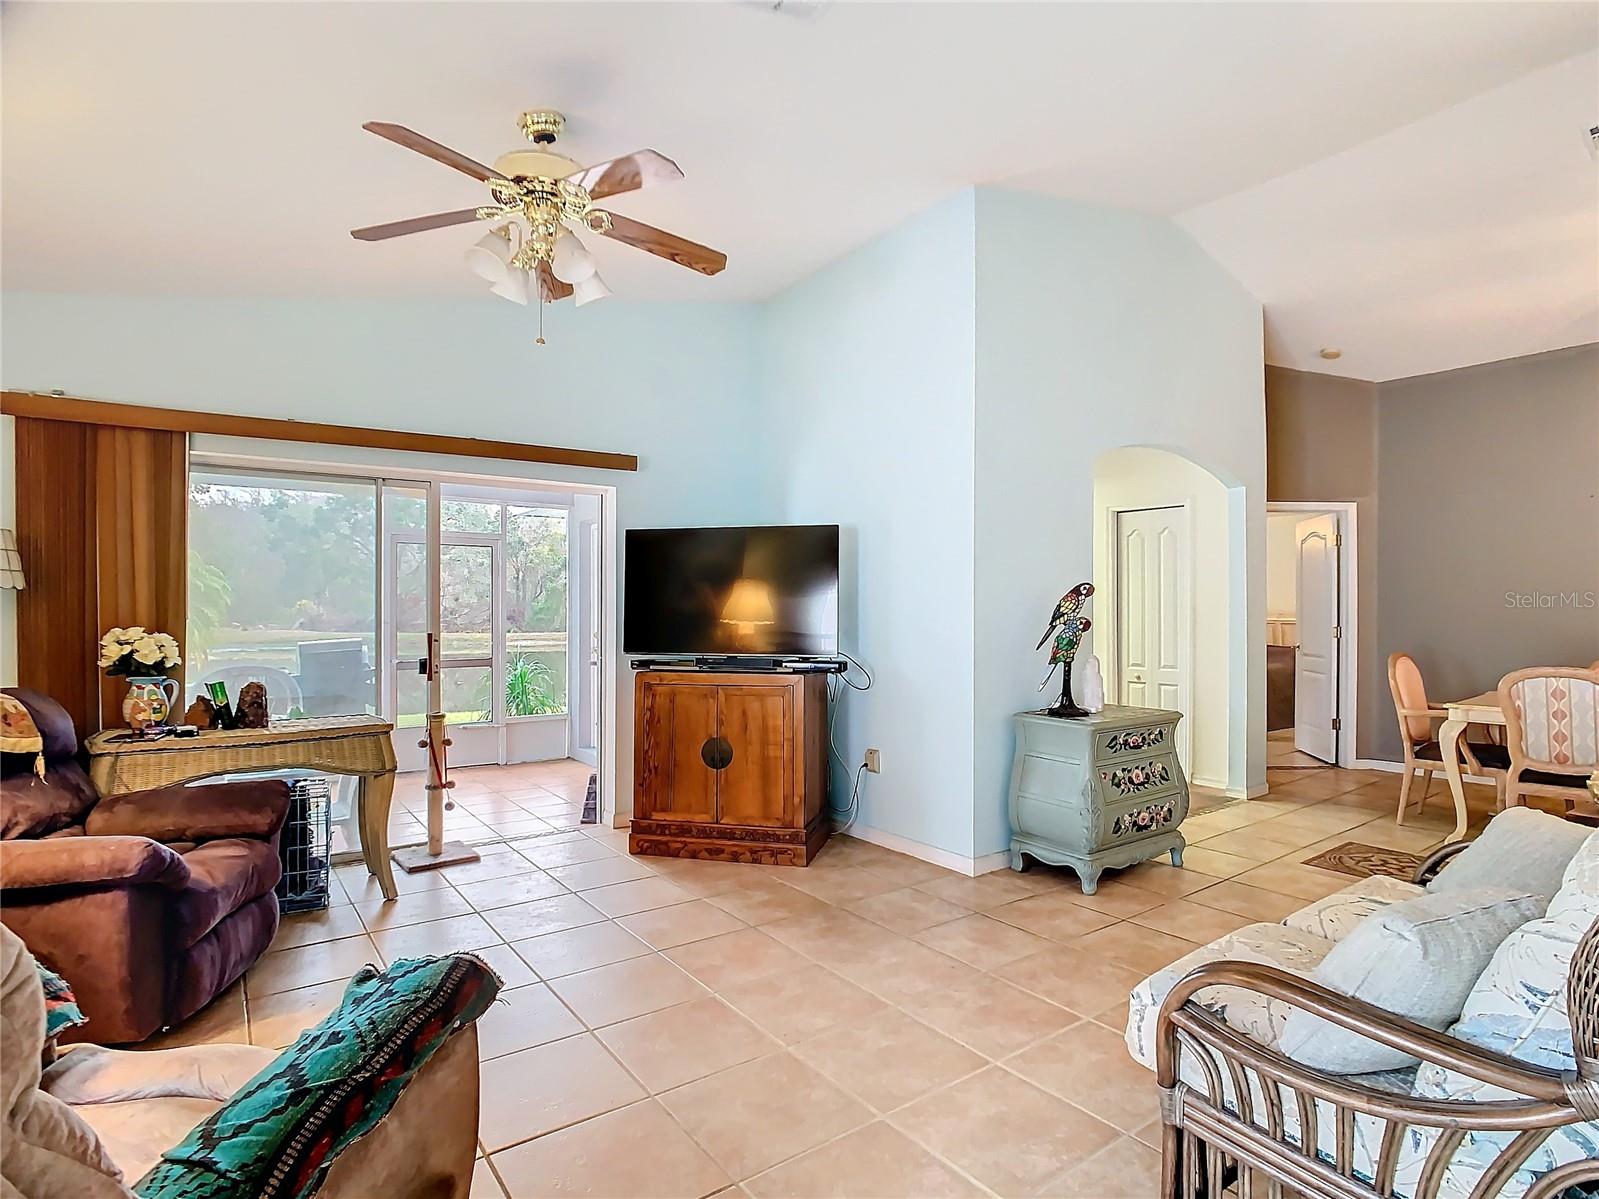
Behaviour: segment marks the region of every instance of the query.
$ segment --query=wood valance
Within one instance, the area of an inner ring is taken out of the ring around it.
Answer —
[[[0,394],[0,414],[77,423],[190,434],[202,434],[496,459],[606,470],[637,471],[637,455],[546,446],[460,436],[379,429],[277,418],[222,414],[92,400],[52,394],[6,391]]]

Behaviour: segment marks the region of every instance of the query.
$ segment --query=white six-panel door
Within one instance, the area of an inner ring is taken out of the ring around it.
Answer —
[[[1181,506],[1118,512],[1116,528],[1117,606],[1117,685],[1121,702],[1129,705],[1181,711],[1185,717],[1178,729],[1178,752],[1185,769],[1189,768],[1191,721],[1187,691],[1188,638],[1192,625],[1189,606],[1187,510]]]
[[[1297,633],[1299,642],[1295,663],[1295,747],[1299,751],[1333,764],[1337,762],[1337,718],[1339,600],[1338,527],[1336,514],[1320,514],[1296,523]]]

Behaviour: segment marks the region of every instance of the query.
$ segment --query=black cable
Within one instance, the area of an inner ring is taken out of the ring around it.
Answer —
[[[863,687],[850,681],[847,670],[840,673],[839,677],[851,688],[858,691],[868,691],[875,681],[870,671],[845,651],[840,651],[842,657],[866,676],[866,683]]]

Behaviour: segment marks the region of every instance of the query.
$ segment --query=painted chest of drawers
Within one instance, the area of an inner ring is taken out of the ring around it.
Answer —
[[[1016,715],[1016,746],[1009,798],[1012,869],[1024,870],[1029,857],[1049,864],[1069,866],[1079,874],[1085,894],[1094,892],[1102,870],[1126,867],[1167,852],[1178,866],[1185,842],[1179,828],[1189,808],[1188,787],[1177,757],[1175,735],[1180,712],[1110,705],[1087,717],[1062,719],[1029,712]]]

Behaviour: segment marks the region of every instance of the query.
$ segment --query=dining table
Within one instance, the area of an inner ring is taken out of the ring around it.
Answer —
[[[1447,715],[1439,730],[1439,741],[1444,770],[1455,806],[1456,824],[1450,842],[1464,839],[1467,829],[1468,817],[1464,787],[1460,743],[1470,724],[1505,727],[1506,721],[1496,690],[1441,704]]]

